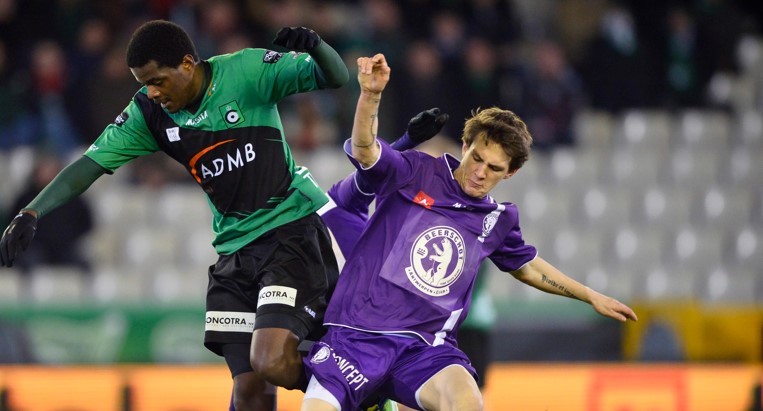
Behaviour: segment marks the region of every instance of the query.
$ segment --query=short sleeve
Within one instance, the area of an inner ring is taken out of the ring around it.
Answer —
[[[115,122],[107,126],[100,136],[87,150],[84,155],[90,158],[111,173],[131,160],[140,156],[147,155],[160,150],[158,145],[148,128],[140,109],[133,99],[122,113],[117,116]]]
[[[352,157],[351,138],[344,143],[344,150],[349,159],[358,172],[373,189],[373,192],[378,196],[384,196],[397,190],[411,180],[415,174],[416,167],[412,157],[422,154],[412,150],[405,152],[399,152],[395,150],[385,141],[381,139],[376,139],[380,145],[380,156],[374,164],[367,168],[365,168]]]
[[[490,260],[501,270],[507,272],[518,270],[537,256],[537,251],[535,247],[524,242],[519,224],[518,211],[515,205],[509,203],[506,210],[509,214],[510,222],[511,226],[498,249],[489,256]]]
[[[319,89],[315,73],[315,62],[308,53],[289,52],[285,53],[262,49],[244,49],[240,55],[246,76],[250,76],[259,93],[271,103],[277,103],[287,96]]]

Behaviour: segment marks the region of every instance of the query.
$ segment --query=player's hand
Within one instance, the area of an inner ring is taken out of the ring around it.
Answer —
[[[358,71],[358,80],[362,94],[366,94],[379,95],[384,89],[390,78],[391,69],[388,65],[384,54],[377,54],[372,57],[361,57],[357,59]]]
[[[420,112],[409,121],[407,129],[407,132],[410,138],[418,143],[421,143],[431,138],[439,133],[450,117],[447,113],[441,112],[439,108],[431,108],[431,109]]]
[[[633,321],[639,321],[635,313],[631,308],[617,300],[589,289],[591,294],[591,304],[596,311],[601,315],[615,319],[619,321],[624,322],[629,319]]]
[[[35,234],[37,218],[28,213],[22,212],[15,217],[6,229],[0,241],[0,265],[4,266],[11,267],[15,258],[19,252],[27,249]]]
[[[321,43],[321,39],[315,31],[305,27],[283,27],[277,34],[273,42],[273,44],[284,47],[290,50],[299,51],[311,51]]]

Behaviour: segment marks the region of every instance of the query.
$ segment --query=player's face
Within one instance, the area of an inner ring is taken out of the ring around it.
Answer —
[[[147,94],[150,99],[172,113],[177,112],[187,106],[195,97],[198,93],[198,90],[194,90],[193,81],[193,77],[195,64],[191,55],[187,55],[179,66],[174,68],[168,67],[159,67],[157,63],[153,60],[143,66],[130,69],[137,81],[147,87]]]
[[[509,172],[509,166],[511,159],[499,144],[491,142],[482,137],[477,137],[469,147],[465,143],[462,148],[463,159],[460,165],[454,174],[463,191],[469,196],[477,198],[483,198],[503,179],[511,177],[516,171]]]

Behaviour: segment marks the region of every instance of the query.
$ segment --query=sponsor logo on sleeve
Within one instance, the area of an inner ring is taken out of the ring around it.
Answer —
[[[275,63],[279,61],[283,55],[283,53],[270,50],[266,50],[266,51],[263,57],[263,62],[271,64]]]
[[[296,288],[280,286],[266,286],[261,289],[259,293],[257,306],[258,308],[264,305],[273,304],[283,304],[295,307],[297,291]]]
[[[129,116],[126,112],[122,112],[115,118],[114,123],[115,125],[120,126],[121,126],[128,120]]]

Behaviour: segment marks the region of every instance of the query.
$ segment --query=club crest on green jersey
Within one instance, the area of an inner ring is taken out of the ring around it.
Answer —
[[[231,128],[237,125],[242,123],[244,121],[244,117],[236,101],[230,102],[219,107],[220,112],[223,117],[225,123],[228,128]]]

